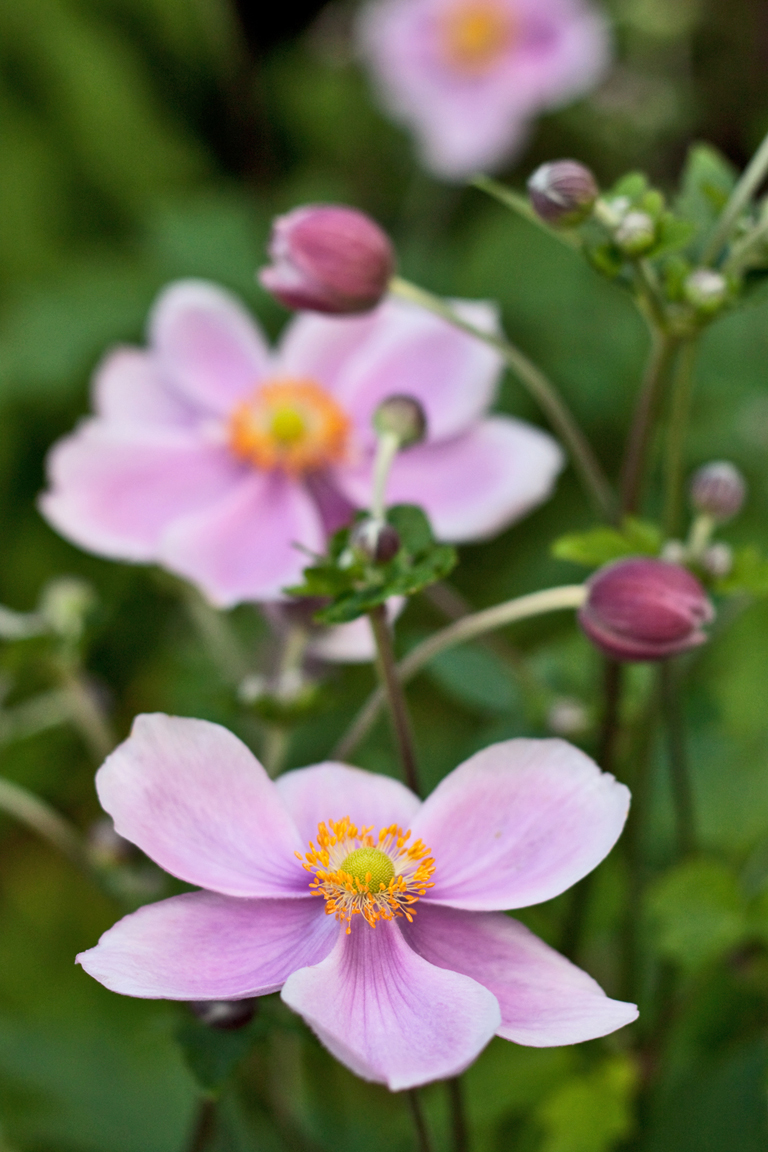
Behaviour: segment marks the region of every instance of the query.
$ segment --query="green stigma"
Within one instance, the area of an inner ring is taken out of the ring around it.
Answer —
[[[301,413],[294,408],[286,407],[278,410],[274,415],[271,422],[270,431],[275,440],[287,446],[291,445],[301,440],[306,431],[305,421]]]
[[[378,848],[363,847],[352,851],[341,864],[340,869],[355,879],[365,882],[367,874],[370,874],[370,892],[375,893],[380,891],[382,887],[387,888],[395,875],[394,866],[389,856]]]

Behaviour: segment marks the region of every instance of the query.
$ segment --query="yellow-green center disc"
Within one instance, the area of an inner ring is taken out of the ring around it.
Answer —
[[[379,849],[364,847],[352,851],[341,864],[341,870],[364,883],[367,876],[370,872],[370,891],[374,893],[379,892],[382,887],[387,888],[396,875],[392,861],[388,855]]]

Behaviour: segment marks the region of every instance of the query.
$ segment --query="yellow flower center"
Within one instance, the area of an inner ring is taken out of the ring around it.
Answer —
[[[347,932],[351,931],[352,916],[361,915],[373,928],[379,920],[403,916],[410,921],[415,913],[411,907],[434,885],[431,879],[436,864],[421,839],[409,845],[410,835],[395,824],[384,828],[374,838],[371,827],[359,829],[346,817],[339,821],[318,824],[317,845],[310,841],[308,854],[296,854],[306,870],[314,874],[309,886],[313,893],[326,899],[326,913],[347,924]]]
[[[333,398],[314,380],[285,378],[271,381],[259,387],[250,398],[239,403],[231,415],[229,425],[229,444],[237,456],[265,470],[281,469],[294,476],[339,462],[346,453],[350,423],[347,416]]]
[[[493,0],[460,0],[444,16],[442,22],[442,36],[444,51],[449,62],[456,70],[473,75],[484,74],[509,47],[515,37],[515,23],[509,11]]]

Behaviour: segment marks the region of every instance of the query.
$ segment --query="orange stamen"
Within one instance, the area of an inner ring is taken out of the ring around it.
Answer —
[[[271,381],[259,387],[250,398],[238,404],[229,419],[229,444],[237,456],[265,470],[281,469],[294,476],[339,462],[346,454],[350,422],[338,403],[314,380],[285,378]]]
[[[503,5],[492,0],[460,0],[444,15],[442,23],[442,37],[445,54],[450,64],[458,70],[471,75],[484,74],[509,47],[515,36],[515,23],[511,14]]]

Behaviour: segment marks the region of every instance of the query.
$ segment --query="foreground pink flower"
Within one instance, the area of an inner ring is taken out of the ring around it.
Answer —
[[[358,26],[360,49],[376,80],[385,106],[416,133],[425,166],[441,177],[461,180],[482,169],[496,169],[519,150],[526,138],[530,121],[540,112],[563,105],[591,89],[603,75],[610,55],[604,19],[583,0],[371,0],[362,12]]]
[[[77,957],[87,972],[114,991],[131,996],[194,1001],[247,998],[282,990],[282,999],[306,1020],[332,1054],[359,1075],[399,1090],[458,1073],[470,1064],[494,1034],[531,1046],[568,1045],[612,1032],[636,1018],[635,1006],[609,999],[592,979],[499,909],[524,907],[555,897],[593,869],[611,849],[625,822],[629,792],[577,749],[560,740],[514,740],[488,747],[450,773],[423,804],[402,783],[334,762],[292,771],[272,782],[247,748],[227,730],[205,721],[153,715],[137,717],[131,736],[108,759],[97,775],[98,796],[120,834],[140,847],[168,872],[204,889],[143,907],[106,931],[96,947]]]
[[[492,536],[547,497],[563,462],[560,449],[548,435],[515,419],[487,415],[502,368],[497,353],[423,310],[390,299],[362,317],[299,316],[290,323],[278,348],[271,353],[257,325],[233,297],[210,283],[184,280],[165,289],[152,312],[148,349],[123,348],[110,353],[97,372],[94,387],[95,415],[53,448],[49,458],[50,491],[40,501],[45,516],[64,535],[92,552],[129,561],[156,562],[197,584],[217,606],[278,597],[285,586],[297,582],[308,561],[304,549],[323,552],[326,535],[348,521],[353,508],[369,505],[375,437],[371,418],[379,403],[392,393],[409,393],[423,405],[428,421],[427,441],[402,453],[394,462],[388,487],[390,503],[409,502],[424,506],[442,540],[459,542]],[[456,307],[484,330],[495,327],[495,311],[489,304],[463,302]]]

